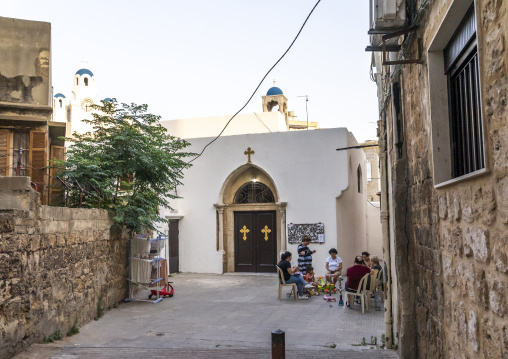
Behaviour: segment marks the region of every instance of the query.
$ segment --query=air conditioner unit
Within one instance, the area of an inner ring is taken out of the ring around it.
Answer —
[[[370,0],[370,28],[376,30],[396,28],[404,27],[406,20],[406,7],[405,0]]]

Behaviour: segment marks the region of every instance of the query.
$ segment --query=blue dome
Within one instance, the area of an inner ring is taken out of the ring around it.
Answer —
[[[110,98],[104,98],[103,101],[106,102],[110,102],[113,100]]]
[[[53,96],[56,98],[66,98],[65,95],[62,94],[62,93],[58,93]]]
[[[90,76],[94,76],[92,72],[90,70],[86,69],[83,68],[83,69],[78,70],[76,73],[76,74],[82,76],[80,75],[86,74]]]
[[[266,95],[268,96],[277,95],[282,95],[283,93],[281,89],[277,87],[273,87],[268,90]]]

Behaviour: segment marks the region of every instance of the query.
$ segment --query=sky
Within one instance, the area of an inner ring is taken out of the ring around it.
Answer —
[[[73,76],[81,67],[93,71],[99,98],[114,97],[120,102],[147,103],[151,113],[161,115],[163,120],[234,114],[246,103],[265,74],[287,49],[317,0],[156,0],[143,2],[127,0],[78,1],[0,0],[0,16],[48,22],[52,23],[52,78],[54,94],[60,92],[70,98]],[[320,128],[347,127],[359,142],[376,138],[377,104],[376,87],[369,77],[371,54],[364,51],[368,43],[368,0],[322,0],[317,7],[290,51],[267,77],[242,113],[262,112],[261,98],[274,83],[288,99],[288,109],[295,112],[299,120],[307,121],[305,96],[308,96],[308,121],[318,121]]]

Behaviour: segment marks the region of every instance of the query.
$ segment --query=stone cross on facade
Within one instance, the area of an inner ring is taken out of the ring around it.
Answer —
[[[271,228],[270,230],[266,224],[264,228],[264,229],[261,230],[261,232],[265,234],[265,238],[264,236],[265,241],[268,241],[268,233],[271,233]]]
[[[242,229],[240,231],[243,235],[243,239],[245,242],[247,238],[246,234],[250,232],[250,230],[244,225]]]
[[[251,149],[249,146],[248,149],[243,153],[246,155],[248,155],[248,163],[251,163],[251,155],[255,154],[255,151],[251,150]]]

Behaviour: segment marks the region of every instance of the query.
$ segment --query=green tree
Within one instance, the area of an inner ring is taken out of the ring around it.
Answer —
[[[147,112],[147,105],[125,104],[120,105],[114,100],[93,106],[93,120],[83,120],[93,126],[93,132],[82,134],[74,133],[72,138],[67,138],[72,144],[67,152],[65,161],[55,163],[54,167],[63,169],[61,173],[67,183],[72,184],[70,194],[70,206],[75,207],[79,205],[81,191],[75,181],[86,191],[82,207],[97,208],[100,200],[100,208],[106,208],[112,212],[114,221],[127,228],[130,233],[145,233],[150,230],[154,230],[157,222],[168,222],[159,215],[159,207],[170,207],[169,199],[179,198],[174,194],[177,186],[182,184],[182,170],[191,166],[183,160],[195,154],[182,151],[190,144],[168,134],[166,129],[159,123],[160,117]]]

